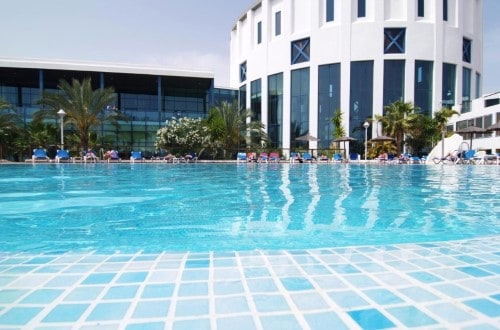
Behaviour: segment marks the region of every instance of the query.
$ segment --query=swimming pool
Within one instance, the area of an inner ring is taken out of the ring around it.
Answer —
[[[498,166],[391,166],[303,164],[197,164],[66,164],[4,165],[0,167],[0,238],[4,252],[39,252],[54,253],[71,251],[126,252],[192,251],[196,252],[265,249],[297,249],[439,241],[495,235],[500,232],[499,170]]]

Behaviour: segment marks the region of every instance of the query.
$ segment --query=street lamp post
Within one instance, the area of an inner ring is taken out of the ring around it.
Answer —
[[[60,117],[60,121],[61,139],[61,149],[64,150],[64,124],[63,120],[66,113],[63,109],[60,109],[57,113]]]
[[[365,129],[365,146],[364,159],[366,163],[367,157],[367,131],[370,125],[371,124],[367,121],[366,120],[363,124],[363,126]]]

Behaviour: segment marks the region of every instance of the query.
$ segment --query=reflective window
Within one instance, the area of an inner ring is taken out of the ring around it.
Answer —
[[[340,64],[331,64],[327,65],[323,65],[319,66],[318,75],[318,130],[319,146],[323,148],[328,148],[333,140],[333,124],[331,120],[336,110],[340,108]]]
[[[418,0],[417,9],[417,13],[418,17],[424,17],[425,15],[425,8],[424,6],[425,0]]]
[[[261,121],[261,79],[258,79],[251,82],[251,109],[252,113],[251,120],[254,121]]]
[[[405,53],[405,28],[384,28],[384,54],[396,54]]]
[[[239,106],[240,110],[242,109],[246,109],[246,85],[244,85],[240,87],[239,92]]]
[[[326,22],[329,22],[334,21],[334,0],[326,0]]]
[[[298,40],[297,41],[293,41],[291,45],[291,64],[296,64],[304,62],[308,62],[310,59],[310,41],[309,37],[304,39]]]
[[[260,20],[257,24],[257,42],[259,45],[262,41],[262,23]]]
[[[476,72],[475,89],[475,98],[477,98],[481,97],[481,76],[480,74]]]
[[[463,61],[469,63],[471,63],[471,58],[472,44],[471,40],[464,38],[463,39]]]
[[[415,100],[414,105],[420,109],[420,113],[430,116],[432,112],[433,78],[433,61],[418,61],[418,59],[415,63],[415,77],[414,90]]]
[[[471,69],[465,68],[463,68],[462,85],[462,108],[461,112],[463,113],[472,111],[471,110]]]
[[[366,17],[366,0],[358,0],[357,16],[360,17]]]
[[[242,82],[246,81],[247,69],[247,62],[244,62],[240,64],[240,71],[239,69],[240,75],[240,82]]]
[[[448,0],[443,0],[443,19],[444,21],[448,21]]]
[[[349,135],[356,138],[360,141],[364,141],[364,129],[362,125],[367,118],[372,118],[373,114],[373,73],[374,61],[358,61],[356,62],[351,62],[350,100],[349,119]]]
[[[283,74],[279,73],[268,77],[268,117],[267,132],[269,137],[271,141],[271,146],[275,148],[282,148],[283,118]]]
[[[309,131],[309,104],[310,68],[302,68],[304,69],[293,70],[291,73],[291,122],[290,139],[292,147],[299,147],[308,148],[308,141],[296,141],[297,137],[307,134]]]
[[[281,35],[281,11],[279,11],[275,13],[275,36],[277,36]]]
[[[383,105],[386,106],[399,100],[404,100],[405,76],[405,60],[384,60],[384,74],[383,97]]]
[[[442,103],[443,107],[446,107],[451,109],[454,104],[455,106],[455,96],[456,74],[456,66],[453,64],[443,63],[443,70],[442,75],[443,73],[442,88]]]

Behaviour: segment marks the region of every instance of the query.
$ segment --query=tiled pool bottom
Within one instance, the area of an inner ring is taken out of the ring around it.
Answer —
[[[500,236],[480,239],[439,243],[378,246],[292,251],[256,251],[225,253],[200,253],[124,254],[70,253],[59,255],[0,254],[0,329],[256,329],[381,329],[385,328],[466,329],[500,329]]]

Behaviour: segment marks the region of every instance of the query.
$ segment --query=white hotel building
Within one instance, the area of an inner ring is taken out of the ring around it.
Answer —
[[[238,19],[231,32],[231,53],[230,70],[231,86],[240,90],[240,106],[252,109],[254,120],[261,120],[265,125],[274,147],[286,150],[299,146],[298,136],[308,133],[319,138],[320,142],[310,142],[309,148],[326,148],[331,144],[333,127],[331,119],[336,109],[341,109],[347,134],[358,139],[358,146],[351,144],[351,149],[363,146],[365,130],[362,126],[365,120],[383,112],[384,106],[398,100],[412,103],[428,116],[447,105],[464,114],[472,111],[472,100],[481,97],[481,80],[483,65],[483,0],[262,0],[257,2]],[[381,134],[379,126],[373,124],[368,130],[368,139]],[[500,119],[491,111],[489,119],[483,120],[483,127]]]

